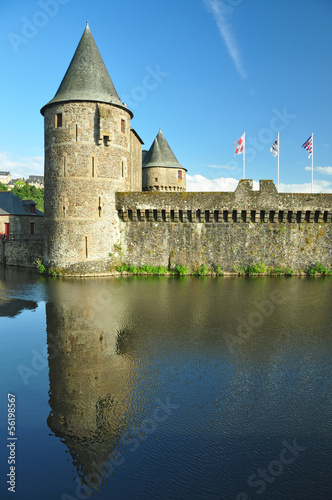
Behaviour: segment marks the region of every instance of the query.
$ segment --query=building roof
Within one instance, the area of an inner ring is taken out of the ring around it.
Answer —
[[[186,170],[179,163],[168,143],[165,138],[160,129],[150,149],[143,158],[143,168],[160,167],[178,168]]]
[[[0,171],[0,176],[6,176],[10,175],[10,172],[8,171],[9,172],[5,171]]]
[[[118,95],[101,56],[87,23],[86,27],[72,59],[63,79],[53,99],[46,104],[41,110],[42,115],[46,107],[51,104],[72,101],[89,101],[113,104],[126,110],[133,116],[132,112],[121,101]]]
[[[44,176],[36,175],[29,175],[29,178],[27,180],[35,179],[39,180],[44,181]]]
[[[5,192],[0,192],[0,215],[31,215],[29,216],[37,215],[41,216],[45,214],[37,209],[36,209],[34,214],[30,212],[30,206],[36,203],[32,200],[24,200],[13,194],[10,190]]]

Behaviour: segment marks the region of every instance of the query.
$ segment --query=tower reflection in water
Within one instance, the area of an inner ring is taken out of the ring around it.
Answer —
[[[131,374],[133,367],[133,360],[127,353],[127,341],[130,341],[131,327],[121,327],[121,296],[110,292],[105,281],[63,281],[59,287],[56,283],[50,288],[51,301],[46,305],[47,321],[47,336],[49,359],[50,397],[49,402],[51,410],[47,423],[52,432],[67,446],[78,473],[83,491],[91,492],[100,489],[112,472],[114,464],[119,466],[124,459],[120,450],[121,446],[120,439],[130,418],[130,408]]]

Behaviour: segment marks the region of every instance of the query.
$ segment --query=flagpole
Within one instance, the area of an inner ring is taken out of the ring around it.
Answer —
[[[279,144],[280,144],[279,140],[280,142],[279,135],[280,135],[278,131],[277,137],[278,145],[278,165],[277,169],[278,167],[277,180],[277,189],[279,193],[279,153],[280,149]]]
[[[245,137],[245,131],[244,134],[244,142],[243,157],[243,179],[245,179],[245,142],[246,144]]]
[[[311,176],[311,193],[313,193],[313,133],[311,134],[312,140],[312,156],[311,154],[312,160]]]

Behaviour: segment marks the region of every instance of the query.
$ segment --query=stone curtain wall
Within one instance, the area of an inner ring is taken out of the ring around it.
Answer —
[[[18,238],[14,240],[0,241],[0,264],[5,265],[36,268],[35,261],[43,256],[43,249],[44,239],[36,237],[33,239],[28,239]]]
[[[300,270],[316,262],[320,262],[330,268],[332,264],[332,194],[290,194],[278,193],[272,181],[260,181],[260,191],[252,191],[252,180],[241,180],[235,193],[158,193],[154,192],[136,193],[116,193],[117,206],[120,222],[122,258],[125,263],[136,265],[184,265],[194,270],[199,264],[215,265],[219,264],[225,271],[232,271],[235,265],[250,265],[261,261],[271,267],[291,267],[296,270]]]

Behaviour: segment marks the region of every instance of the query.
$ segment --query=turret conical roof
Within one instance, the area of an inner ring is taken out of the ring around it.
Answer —
[[[91,101],[96,102],[109,103],[127,110],[132,114],[130,110],[122,103],[118,95],[102,58],[87,23],[86,27],[73,57],[62,81],[53,99],[46,104],[40,111],[44,115],[44,110],[49,104],[72,101]]]
[[[145,155],[143,162],[143,168],[154,167],[183,168],[179,163],[160,129],[149,151]]]

